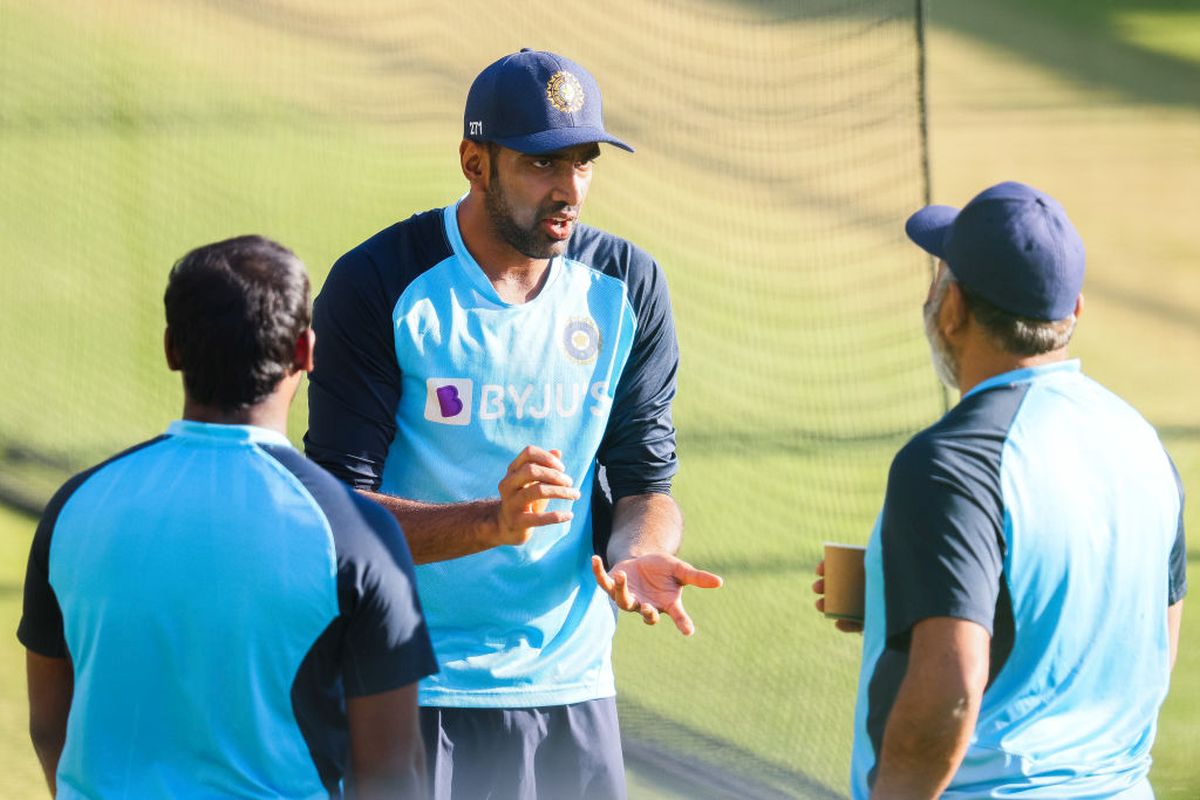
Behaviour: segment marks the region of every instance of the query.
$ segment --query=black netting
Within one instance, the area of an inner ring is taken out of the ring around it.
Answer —
[[[608,149],[599,162],[585,218],[648,248],[667,269],[684,356],[676,412],[682,465],[676,491],[689,522],[684,556],[727,577],[725,590],[687,596],[700,631],[693,641],[625,618],[615,648],[629,763],[698,796],[823,796],[845,792],[858,640],[839,636],[811,608],[809,584],[822,539],[864,541],[881,497],[888,460],[902,440],[941,412],[943,399],[931,375],[918,317],[930,266],[903,238],[902,221],[925,198],[916,0],[537,3],[279,0],[63,2],[3,3],[0,46],[0,248],[4,274],[0,300],[0,488],[11,501],[36,508],[68,473],[164,428],[181,408],[180,388],[161,358],[162,293],[172,261],[197,244],[241,233],[259,232],[286,242],[308,263],[318,286],[336,255],[399,218],[451,201],[466,189],[456,164],[463,101],[472,76],[494,59],[523,45],[560,51],[590,68],[604,89],[608,129],[638,147],[636,155]],[[293,438],[304,432],[303,392],[293,416]]]

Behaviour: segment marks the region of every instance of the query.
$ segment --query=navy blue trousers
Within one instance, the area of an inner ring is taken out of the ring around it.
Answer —
[[[419,710],[433,800],[626,800],[624,769],[615,698],[607,698],[570,705],[515,709],[444,708],[424,707]]]

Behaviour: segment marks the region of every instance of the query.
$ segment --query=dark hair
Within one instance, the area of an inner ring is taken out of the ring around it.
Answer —
[[[1076,321],[1074,313],[1062,320],[1048,321],[1025,317],[1008,312],[991,303],[959,282],[967,309],[997,345],[1007,352],[1019,356],[1035,356],[1065,347],[1069,342],[1073,333]]]
[[[250,406],[267,398],[294,365],[296,341],[311,323],[309,282],[304,265],[288,248],[262,236],[242,236],[203,246],[188,253],[173,266],[164,297],[167,324],[188,395],[195,402],[227,410]]]
[[[495,181],[498,177],[498,167],[497,163],[500,150],[500,145],[492,141],[483,141],[471,140],[475,141],[489,153],[489,173],[490,180]]]

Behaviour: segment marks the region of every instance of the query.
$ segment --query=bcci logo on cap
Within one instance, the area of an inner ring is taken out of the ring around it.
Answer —
[[[560,70],[552,75],[548,82],[546,91],[550,103],[559,111],[565,113],[574,113],[580,110],[585,102],[585,93],[579,81],[572,73]]]
[[[601,339],[599,331],[594,321],[589,318],[571,318],[564,327],[562,335],[562,345],[567,355],[573,360],[579,363],[587,364],[596,360],[601,344]]]
[[[431,378],[427,380],[427,399],[425,407],[425,418],[430,421],[444,424],[465,426],[471,422],[471,414],[473,395],[473,382],[469,379]]]

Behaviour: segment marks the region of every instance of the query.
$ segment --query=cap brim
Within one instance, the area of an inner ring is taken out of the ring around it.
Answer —
[[[959,209],[942,205],[931,205],[921,209],[909,217],[905,225],[905,232],[912,241],[927,252],[940,259],[945,259],[945,241],[947,232],[959,213]]]
[[[608,143],[632,153],[634,148],[599,128],[582,126],[557,128],[523,136],[492,140],[501,146],[527,154],[547,153],[582,144],[595,143]]]

